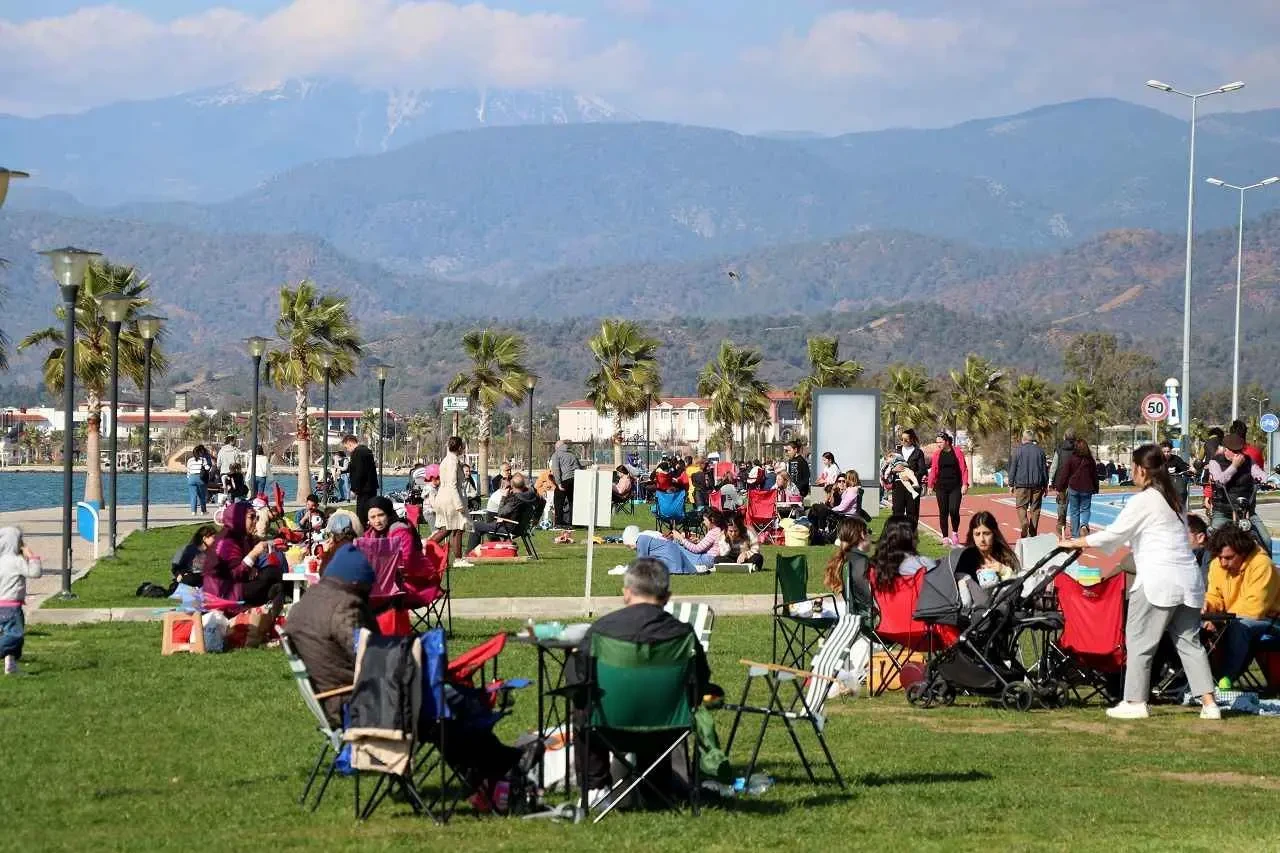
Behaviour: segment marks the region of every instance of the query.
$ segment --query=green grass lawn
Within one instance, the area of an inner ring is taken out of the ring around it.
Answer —
[[[168,584],[170,562],[174,552],[191,538],[196,524],[134,532],[124,540],[115,558],[105,558],[72,587],[78,598],[67,603],[50,599],[44,606],[93,608],[157,606],[155,599],[138,599],[134,591],[144,581]],[[556,545],[550,532],[536,531],[535,543],[543,560],[518,563],[482,563],[450,573],[453,592],[458,597],[553,596],[582,596],[585,579],[586,531],[580,530],[573,533],[578,545]],[[775,586],[772,571],[748,575],[734,574],[674,577],[673,591],[677,595],[772,593]],[[596,595],[619,595],[620,579],[607,574],[610,567],[630,561],[635,553],[622,545],[602,545],[595,548],[592,591]],[[775,554],[807,553],[813,592],[821,589],[822,569],[831,552],[830,545],[804,548],[765,547],[765,569],[772,569]],[[931,534],[922,531],[922,551],[937,557],[942,554],[941,544]],[[602,536],[618,535],[630,516],[618,516],[618,527],[600,532]],[[873,531],[878,531],[884,517],[873,522]],[[636,516],[642,522],[647,520],[641,507]]]
[[[1166,850],[1278,849],[1280,832],[1273,759],[1280,747],[1280,723],[1252,716],[1204,724],[1189,710],[1160,708],[1149,722],[1107,722],[1097,707],[1017,714],[977,704],[924,711],[909,708],[899,696],[832,700],[827,734],[850,789],[808,783],[784,733],[774,727],[766,740],[764,769],[779,783],[762,797],[709,808],[701,819],[669,814],[620,814],[595,827],[460,816],[444,828],[412,817],[407,807],[388,802],[366,825],[351,820],[349,780],[337,779],[318,814],[303,813],[294,803],[319,742],[278,650],[260,649],[220,655],[159,657],[159,625],[118,623],[75,627],[34,627],[27,639],[26,677],[0,679],[0,792],[6,805],[2,850],[352,850],[487,850],[734,851],[773,850]],[[713,637],[711,658],[716,680],[733,692],[741,683],[740,657],[768,655],[769,621],[759,617],[722,618]],[[534,696],[527,690],[499,733],[510,738],[533,725]],[[510,624],[460,622],[455,652]],[[515,645],[502,655],[504,674],[533,675],[533,654]],[[742,741],[733,758],[744,759]]]

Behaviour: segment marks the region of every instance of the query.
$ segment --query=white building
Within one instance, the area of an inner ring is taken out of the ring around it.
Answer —
[[[654,404],[650,410],[649,435],[657,445],[666,446],[685,444],[703,449],[712,429],[707,420],[708,399],[696,397],[671,397]],[[600,416],[588,400],[575,400],[558,406],[559,437],[574,442],[609,442],[616,431],[615,418],[610,415]],[[796,413],[792,392],[773,389],[768,392],[769,422],[762,437],[768,442],[785,441],[804,432],[803,422]],[[622,423],[622,430],[626,441],[640,443],[646,439],[646,419],[643,413]]]

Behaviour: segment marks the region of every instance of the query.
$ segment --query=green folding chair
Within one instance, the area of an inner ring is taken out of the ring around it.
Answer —
[[[837,609],[835,596],[829,593],[811,597],[808,593],[808,564],[806,555],[787,555],[777,554],[775,565],[775,584],[772,662],[791,667],[804,668],[821,639],[836,625],[835,613]],[[832,614],[828,616],[812,616],[792,613],[792,606],[806,602],[820,602],[822,612]]]
[[[600,821],[642,784],[672,809],[680,805],[648,777],[665,761],[669,761],[677,749],[682,749],[692,776],[688,789],[690,807],[695,817],[700,813],[699,792],[701,781],[695,752],[694,708],[697,701],[694,666],[696,637],[691,634],[676,639],[650,644],[639,644],[597,635],[591,637],[590,660],[591,681],[585,685],[585,725],[581,734],[584,757],[597,737],[626,769],[627,776],[615,782],[608,796],[599,802],[593,824]],[[657,758],[642,770],[628,755],[623,743],[628,735],[669,736]],[[584,761],[579,761],[580,817],[592,815]]]

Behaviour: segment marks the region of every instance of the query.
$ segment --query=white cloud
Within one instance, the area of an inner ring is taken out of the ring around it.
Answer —
[[[588,43],[584,19],[549,13],[520,14],[483,5],[383,0],[297,0],[262,19],[221,8],[163,23],[114,6],[86,7],[66,16],[15,23],[0,20],[0,78],[8,82],[0,96],[0,108],[26,115],[78,109],[126,98],[147,98],[230,83],[265,87],[289,78],[313,75],[341,75],[369,84],[388,83],[412,87],[483,86],[526,88],[567,86],[587,89],[594,80],[628,80],[641,60],[634,46],[622,41],[597,47]]]

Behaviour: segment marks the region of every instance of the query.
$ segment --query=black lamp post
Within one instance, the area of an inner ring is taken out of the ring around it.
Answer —
[[[141,500],[141,528],[144,532],[149,529],[149,480],[151,429],[151,384],[152,352],[155,341],[159,334],[164,318],[152,315],[142,315],[137,318],[138,330],[144,341],[144,378],[143,401],[144,410],[143,427],[143,474]]]
[[[63,381],[64,435],[62,553],[60,599],[70,600],[76,597],[71,591],[72,551],[74,420],[75,309],[79,291],[91,261],[101,253],[68,247],[40,252],[50,259],[54,276],[59,283],[64,305]],[[5,189],[9,178],[11,173],[5,176]]]
[[[246,344],[253,363],[254,372],[253,379],[253,393],[251,431],[250,464],[250,477],[249,486],[255,497],[257,493],[256,484],[256,462],[258,453],[259,437],[259,407],[261,362],[268,343],[268,339],[258,336],[247,338]]]
[[[528,399],[528,426],[529,430],[528,447],[528,460],[527,465],[530,479],[533,475],[534,465],[534,392],[537,382],[537,377],[531,375],[526,378],[525,383]]]
[[[379,429],[377,462],[378,480],[378,492],[382,495],[383,483],[384,450],[386,425],[385,387],[387,377],[392,366],[384,363],[376,363],[373,368],[379,383]]]
[[[322,437],[322,469],[320,482],[327,484],[330,464],[329,439],[330,395],[331,371],[333,364],[333,353],[325,352],[319,357],[324,371],[323,388],[323,423],[321,431]],[[324,491],[324,505],[327,509],[329,501],[330,491],[327,485]]]
[[[107,293],[97,300],[106,320],[111,337],[111,376],[110,401],[111,423],[109,438],[109,469],[111,481],[109,496],[109,546],[114,557],[117,547],[118,491],[118,426],[119,404],[119,342],[122,326],[133,301],[121,293]]]

